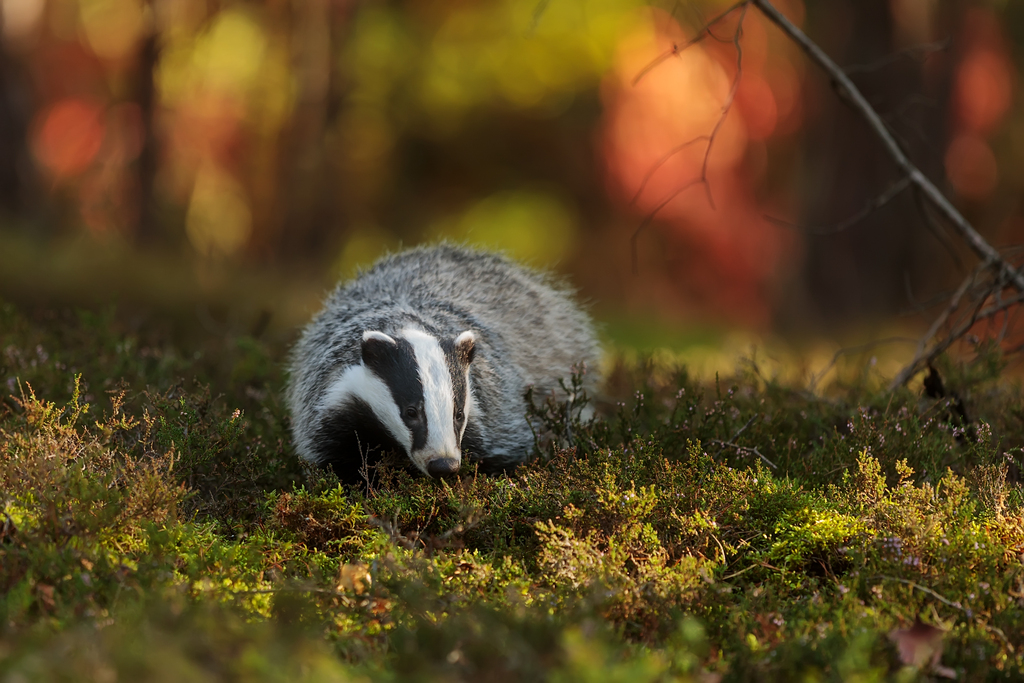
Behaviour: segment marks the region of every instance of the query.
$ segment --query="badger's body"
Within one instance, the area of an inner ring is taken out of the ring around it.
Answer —
[[[329,294],[323,309],[304,331],[292,354],[288,395],[296,447],[303,458],[333,469],[343,481],[358,482],[381,453],[392,451],[406,455],[416,468],[435,477],[456,472],[464,456],[479,462],[483,470],[501,470],[526,459],[533,448],[533,432],[527,420],[525,394],[531,385],[539,395],[560,391],[559,380],[569,377],[575,364],[586,363],[585,387],[595,384],[599,349],[589,317],[573,302],[569,292],[546,276],[521,267],[498,255],[445,244],[397,253],[381,260],[368,271]]]

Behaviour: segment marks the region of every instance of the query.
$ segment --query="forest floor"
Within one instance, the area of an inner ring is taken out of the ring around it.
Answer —
[[[265,341],[258,329],[197,344],[157,325],[138,325],[120,313],[31,311],[0,303],[0,679],[100,681],[456,680],[465,681],[1019,680],[1024,677],[1024,504],[1020,482],[1024,425],[1021,388],[1001,376],[1001,360],[991,352],[969,367],[943,362],[924,393],[921,381],[891,393],[866,373],[815,390],[763,376],[753,361],[734,376],[706,383],[664,363],[640,360],[613,364],[596,420],[580,421],[580,407],[537,402],[535,416],[555,438],[536,461],[505,476],[475,475],[437,482],[382,468],[372,488],[346,489],[329,475],[302,467],[292,448],[281,394],[286,341]]]

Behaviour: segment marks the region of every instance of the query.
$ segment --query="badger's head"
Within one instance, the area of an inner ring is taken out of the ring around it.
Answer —
[[[367,461],[367,454],[394,451],[405,454],[417,469],[433,477],[456,473],[460,467],[462,439],[474,404],[470,384],[469,369],[474,357],[476,339],[473,331],[466,331],[452,338],[439,338],[409,327],[393,337],[373,329],[363,332],[361,343],[361,363],[347,368],[330,384],[321,406],[322,420],[319,457],[321,464],[330,464],[342,479],[350,479],[358,467]]]

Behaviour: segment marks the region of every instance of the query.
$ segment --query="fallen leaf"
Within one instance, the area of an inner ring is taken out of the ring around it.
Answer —
[[[52,609],[55,607],[54,594],[55,589],[54,586],[42,583],[37,583],[35,587],[39,599],[48,609]]]
[[[956,672],[952,669],[942,666],[940,662],[943,649],[943,638],[946,631],[931,625],[923,623],[918,617],[912,626],[906,629],[895,629],[889,633],[889,638],[896,644],[901,662],[906,665],[921,669],[929,670],[936,675],[952,679],[956,679]]]
[[[372,579],[370,574],[366,565],[362,563],[341,565],[336,589],[340,590],[353,592],[358,595],[364,593],[370,588]]]

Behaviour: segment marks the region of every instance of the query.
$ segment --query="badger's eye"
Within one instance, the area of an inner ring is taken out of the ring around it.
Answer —
[[[408,419],[413,419],[417,418],[419,413],[417,408],[414,406],[408,406],[404,412],[404,416]]]
[[[456,412],[455,417],[457,421],[461,421],[464,419],[465,415],[463,410],[459,408]]]

